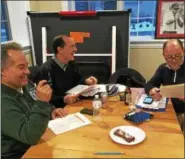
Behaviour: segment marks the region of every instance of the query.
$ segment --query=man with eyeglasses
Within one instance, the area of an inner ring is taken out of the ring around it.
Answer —
[[[53,91],[52,96],[50,102],[57,107],[64,107],[66,103],[67,104],[71,104],[78,100],[78,95],[69,94],[65,94],[68,90],[79,84],[83,84],[92,85],[97,84],[97,80],[95,77],[91,76],[90,77],[85,79],[79,72],[78,68],[75,62],[74,54],[76,53],[77,49],[74,39],[70,36],[66,35],[59,35],[54,38],[53,43],[52,43],[55,56],[46,61],[45,63],[41,65],[39,72],[39,80],[37,81],[41,80],[45,79],[45,80],[49,81],[52,86]]]
[[[160,65],[153,77],[149,80],[145,86],[145,92],[154,98],[154,100],[160,100],[162,96],[161,96],[159,87],[161,86],[159,85],[168,85],[179,84],[184,83],[184,50],[183,43],[178,39],[172,39],[167,41],[166,41],[163,46],[163,55],[166,62],[166,63]],[[184,103],[184,97],[182,97],[178,99],[176,98],[171,98],[171,100],[178,118],[182,130],[184,131]]]

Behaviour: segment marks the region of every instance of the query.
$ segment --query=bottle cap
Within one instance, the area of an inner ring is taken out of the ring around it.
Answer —
[[[95,98],[99,98],[99,95],[95,95]]]

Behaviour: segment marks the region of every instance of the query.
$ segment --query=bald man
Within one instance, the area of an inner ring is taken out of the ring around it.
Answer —
[[[166,41],[163,46],[163,55],[166,62],[166,63],[160,65],[153,77],[149,80],[145,86],[145,90],[147,94],[148,94],[154,98],[154,100],[160,100],[162,96],[161,95],[159,89],[160,85],[168,85],[179,84],[184,83],[184,49],[183,45],[181,41],[177,39],[172,39],[167,41]],[[184,130],[184,97],[178,99],[176,98],[171,98],[172,102],[173,105],[180,123],[182,130]]]

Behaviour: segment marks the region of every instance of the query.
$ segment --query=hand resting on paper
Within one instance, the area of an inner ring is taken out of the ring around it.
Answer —
[[[57,108],[53,110],[52,113],[52,119],[54,119],[64,117],[68,115],[68,112],[62,108]]]
[[[162,96],[160,93],[160,89],[156,87],[152,88],[149,92],[149,94],[154,100],[158,101],[161,100]]]

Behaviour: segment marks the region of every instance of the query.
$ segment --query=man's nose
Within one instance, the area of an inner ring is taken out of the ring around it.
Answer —
[[[77,50],[77,47],[74,47],[74,51],[77,52],[78,48]]]
[[[25,74],[29,75],[30,73],[30,71],[27,67],[25,70]]]
[[[176,61],[175,57],[172,57],[172,62],[176,62],[177,60]]]

